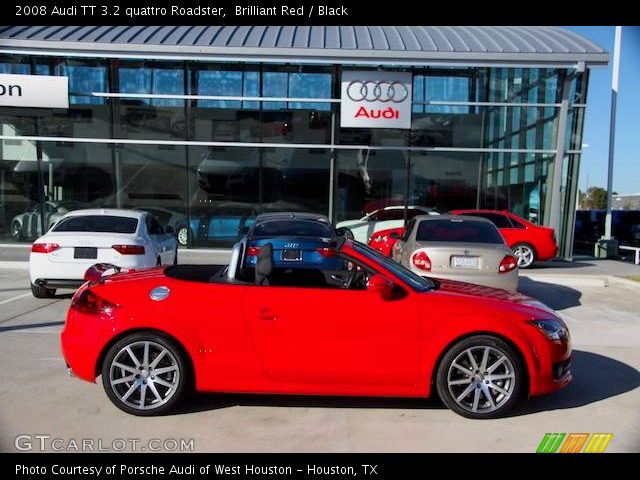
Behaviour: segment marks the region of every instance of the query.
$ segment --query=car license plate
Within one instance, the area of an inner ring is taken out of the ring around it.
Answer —
[[[74,258],[79,259],[97,259],[97,247],[75,247],[74,252]]]
[[[301,250],[299,249],[284,249],[282,252],[282,260],[285,261],[301,261]]]
[[[456,268],[479,269],[479,264],[478,257],[468,256],[452,256],[452,266]]]

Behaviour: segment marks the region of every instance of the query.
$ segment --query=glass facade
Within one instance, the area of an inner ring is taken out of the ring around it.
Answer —
[[[549,224],[552,183],[558,149],[563,148],[559,241],[570,245],[571,240],[588,72],[548,68],[506,68],[383,67],[413,73],[413,97],[411,130],[339,128],[340,75],[343,70],[367,70],[360,66],[147,61],[120,59],[91,59],[1,55],[0,73],[69,76],[70,106],[67,110],[0,107],[0,238],[29,242],[69,207],[110,207],[148,209],[164,223],[182,231],[187,246],[229,246],[237,239],[243,226],[261,212],[281,210],[312,211],[328,215],[336,222],[353,219],[387,205],[420,205],[443,211],[459,208],[507,209],[538,224]],[[565,139],[557,140],[563,98],[568,98]]]

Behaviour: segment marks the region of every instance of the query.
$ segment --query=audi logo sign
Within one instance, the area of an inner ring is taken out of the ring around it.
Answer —
[[[21,107],[50,108],[69,108],[68,93],[68,77],[54,76],[26,75],[10,74],[0,74],[0,106]]]
[[[402,72],[353,71],[346,71],[342,73],[341,86],[341,127],[355,128],[390,128],[411,129],[412,73]]]

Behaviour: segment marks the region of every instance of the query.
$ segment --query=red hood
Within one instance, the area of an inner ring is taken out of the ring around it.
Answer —
[[[502,301],[518,305],[522,307],[536,309],[538,312],[542,310],[545,314],[551,313],[555,316],[555,311],[540,301],[526,295],[516,292],[457,281],[434,278],[439,284],[438,291],[444,293],[463,296],[472,299],[480,297],[481,298]]]

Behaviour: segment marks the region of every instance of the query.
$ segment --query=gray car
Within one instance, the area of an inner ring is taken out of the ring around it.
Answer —
[[[392,258],[419,275],[473,283],[507,290],[516,291],[518,284],[518,274],[517,261],[499,231],[490,221],[481,218],[455,215],[443,215],[439,216],[418,216],[408,222],[403,236],[393,245]]]

